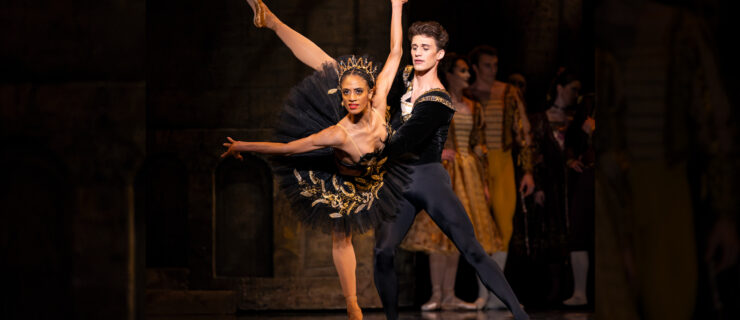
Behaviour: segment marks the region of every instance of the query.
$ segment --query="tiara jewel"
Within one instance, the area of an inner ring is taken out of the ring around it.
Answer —
[[[370,76],[373,82],[375,82],[375,77],[374,75],[377,70],[377,66],[374,66],[372,61],[362,58],[363,57],[358,58],[354,56],[349,57],[351,58],[345,60],[338,63],[338,70],[341,78],[345,73],[351,70],[356,69],[364,72]]]

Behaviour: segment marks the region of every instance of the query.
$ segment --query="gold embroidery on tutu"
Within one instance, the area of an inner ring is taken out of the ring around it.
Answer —
[[[313,207],[319,204],[323,204],[339,211],[328,214],[332,218],[338,218],[358,213],[363,210],[369,210],[378,198],[380,190],[384,184],[383,180],[386,172],[383,168],[383,164],[387,161],[387,157],[380,160],[374,157],[361,163],[366,169],[362,177],[352,177],[340,184],[336,174],[332,176],[328,188],[324,180],[317,178],[312,170],[309,171],[308,179],[304,179],[296,169],[294,169],[294,174],[301,190],[300,194],[305,197],[312,199],[311,207]]]

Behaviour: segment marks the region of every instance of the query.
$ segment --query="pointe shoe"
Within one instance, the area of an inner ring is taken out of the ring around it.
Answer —
[[[351,296],[353,297],[347,297],[346,299],[347,307],[347,311],[349,320],[362,320],[363,318],[362,311],[357,302],[357,297],[355,296]]]
[[[466,302],[454,296],[449,296],[442,301],[441,306],[441,310],[477,310],[476,304],[472,303]]]
[[[588,302],[587,298],[583,296],[579,295],[575,295],[570,298],[564,301],[563,302],[564,305],[569,306],[579,306],[586,305]]]
[[[433,294],[429,301],[428,301],[420,307],[422,311],[432,311],[439,310],[441,307],[441,300],[440,295],[437,295]]]
[[[266,7],[261,0],[247,0],[248,4],[252,7],[254,14],[253,22],[256,27],[261,28],[266,26],[266,16],[265,18]]]

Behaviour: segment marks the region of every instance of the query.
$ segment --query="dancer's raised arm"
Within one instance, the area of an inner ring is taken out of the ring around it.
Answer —
[[[403,32],[402,29],[402,11],[403,5],[408,0],[391,0],[392,8],[390,40],[390,52],[383,68],[377,78],[375,92],[372,104],[373,108],[384,108],[386,105],[386,99],[397,71],[399,67],[403,52],[402,47]]]
[[[238,159],[243,159],[239,152],[255,152],[264,154],[281,155],[290,155],[308,152],[328,147],[338,147],[342,145],[346,139],[346,134],[340,129],[335,126],[331,126],[319,132],[304,138],[292,141],[288,143],[262,142],[249,142],[233,140],[230,136],[226,138],[230,141],[222,144],[229,149],[220,156],[223,158],[231,155]]]
[[[335,60],[309,39],[291,28],[278,19],[267,7],[261,0],[247,0],[247,2],[252,8],[255,15],[254,22],[257,27],[266,27],[273,30],[283,42],[293,53],[295,57],[308,66],[316,70],[321,70],[322,64],[327,63],[336,64]]]

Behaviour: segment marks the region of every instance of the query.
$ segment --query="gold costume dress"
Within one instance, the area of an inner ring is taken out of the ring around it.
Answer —
[[[503,249],[501,237],[492,216],[484,194],[483,182],[484,178],[482,165],[471,150],[470,138],[474,125],[473,114],[469,114],[457,112],[454,116],[445,148],[456,150],[455,162],[444,162],[445,167],[451,176],[453,189],[463,205],[473,225],[477,239],[481,244],[484,250],[489,254]],[[422,211],[416,218],[412,227],[400,247],[406,250],[448,254],[457,250],[452,243],[432,220],[426,212]]]

